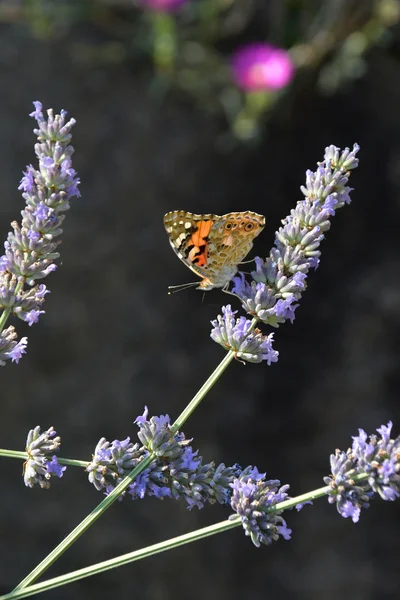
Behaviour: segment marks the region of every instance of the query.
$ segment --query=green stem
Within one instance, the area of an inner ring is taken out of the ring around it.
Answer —
[[[28,576],[17,585],[14,591],[19,590],[30,585],[46,571],[74,542],[103,514],[118,498],[126,489],[130,484],[144,469],[148,467],[155,458],[153,454],[149,454],[143,461],[132,470],[124,480],[120,482],[108,496],[53,550]]]
[[[2,331],[6,323],[11,312],[11,307],[10,309],[9,307],[4,309],[2,314],[0,318],[0,332]]]
[[[134,479],[156,458],[154,454],[149,454],[146,458],[129,473],[124,479],[63,541],[23,580],[17,585],[14,591],[20,590],[30,585],[46,571],[109,507],[110,507],[127,488]],[[215,370],[174,423],[171,428],[174,434],[181,427],[193,412],[207,393],[212,387],[223,373],[234,357],[234,352],[229,352],[224,358]],[[256,321],[254,318],[252,325],[254,328]],[[25,454],[21,453],[24,459]]]
[[[11,307],[8,307],[3,310],[2,316],[1,314],[0,319],[0,333],[1,333],[11,313]],[[22,279],[17,283],[14,294],[17,295],[23,288],[25,280]]]
[[[229,351],[218,366],[189,403],[171,426],[171,430],[175,433],[182,428],[183,425],[195,410],[206,395],[218,380],[234,358],[234,352]]]
[[[180,430],[183,425],[191,415],[206,395],[218,380],[235,357],[234,351],[229,351],[221,362],[197,393],[171,426],[171,430],[175,433]],[[253,318],[251,325],[248,332],[249,333],[253,331],[259,319]]]
[[[0,600],[16,599],[30,596],[34,594],[52,589],[59,586],[68,584],[90,576],[95,575],[114,568],[125,565],[170,549],[178,547],[236,527],[242,524],[240,520],[227,520],[217,524],[155,544],[139,550],[81,569],[42,582],[25,588],[21,590],[17,588],[8,594],[0,597]]]
[[[0,457],[12,458],[26,461],[29,457],[27,453],[25,452],[9,450],[0,448]],[[89,462],[75,459],[58,458],[58,463],[65,465],[86,468]]]
[[[8,594],[1,596],[0,600],[15,600],[23,598],[77,581],[87,577],[102,573],[108,570],[126,565],[131,563],[205,538],[214,535],[225,532],[241,525],[241,520],[239,516],[233,519],[229,519],[207,527],[128,553],[109,560],[62,575],[22,589],[18,588]],[[265,512],[270,514],[289,509],[294,508],[297,504],[323,497],[330,490],[330,486],[325,486],[277,504]],[[355,481],[365,480],[368,476],[364,473],[354,477]]]

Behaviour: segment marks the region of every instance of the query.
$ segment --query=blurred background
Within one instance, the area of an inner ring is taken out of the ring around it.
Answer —
[[[17,188],[25,165],[34,162],[32,100],[77,118],[73,141],[82,197],[75,200],[65,222],[59,269],[45,282],[51,291],[39,324],[31,328],[15,322],[20,335],[29,335],[28,355],[2,369],[0,447],[24,450],[27,431],[38,424],[45,429],[53,425],[63,438],[60,456],[89,460],[99,438],[136,438],[134,420],[147,404],[154,415],[169,413],[174,420],[223,357],[223,350],[209,339],[210,322],[230,300],[218,290],[203,294],[190,289],[168,297],[167,286],[194,280],[170,249],[162,221],[165,212],[180,208],[198,213],[252,210],[266,215],[267,226],[255,244],[254,255],[267,256],[280,222],[300,198],[306,169],[314,169],[328,145],[361,145],[360,165],[350,179],[353,203],[338,211],[323,247],[320,267],[312,276],[293,325],[287,323],[274,333],[281,360],[272,366],[232,364],[183,429],[207,461],[256,465],[269,476],[290,484],[293,496],[321,486],[335,447],[346,449],[360,426],[369,432],[391,419],[398,436],[400,284],[399,272],[400,162],[400,3],[394,0],[116,0],[0,0],[0,140],[2,240],[24,205]],[[400,592],[398,505],[376,500],[357,525],[341,518],[325,500],[287,517],[293,540],[257,550],[238,529],[48,593],[47,598],[139,597],[143,600],[247,598],[374,600],[397,598]],[[18,460],[2,459],[1,469],[0,584],[2,593],[11,590],[101,499],[83,472],[72,468],[47,491],[25,489]],[[55,576],[228,518],[228,507],[212,506],[189,512],[181,501],[146,499],[115,504],[45,576]]]

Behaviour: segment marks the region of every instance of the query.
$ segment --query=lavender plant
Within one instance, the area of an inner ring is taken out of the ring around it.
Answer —
[[[257,467],[249,466],[243,469],[236,464],[231,467],[210,463],[205,465],[197,450],[193,451],[183,433],[176,432],[167,414],[148,419],[148,407],[135,421],[139,428],[138,438],[142,445],[131,443],[129,438],[122,441],[116,440],[110,443],[103,438],[99,441],[91,462],[86,467],[90,482],[109,497],[113,494],[121,499],[124,495],[123,484],[128,481],[127,491],[132,499],[142,499],[147,496],[154,496],[160,499],[171,498],[184,500],[189,508],[202,508],[205,502],[229,505],[233,511],[227,520],[181,536],[36,584],[32,584],[90,524],[86,519],[65,546],[65,541],[57,548],[11,593],[1,596],[3,600],[21,598],[57,587],[185,544],[241,526],[256,547],[271,544],[279,539],[290,540],[292,532],[282,515],[284,511],[295,508],[299,510],[317,498],[327,497],[329,504],[335,504],[340,515],[357,523],[362,509],[366,509],[376,496],[390,502],[400,497],[400,436],[391,439],[392,422],[379,427],[376,434],[369,435],[360,428],[358,436],[354,436],[352,447],[345,451],[336,450],[331,456],[331,474],[323,478],[327,485],[293,498],[288,495],[289,484],[281,485],[280,480],[268,480],[265,473],[260,473]],[[60,459],[61,463],[85,466],[83,462]],[[96,510],[104,513],[104,501]],[[34,431],[28,433],[28,439],[32,439]],[[42,480],[38,474],[38,484]]]
[[[90,462],[58,458],[53,454],[59,449],[60,439],[52,427],[41,434],[39,426],[29,432],[25,453],[0,449],[0,455],[25,460],[24,477],[26,486],[48,489],[53,475],[60,479],[67,465],[85,468],[90,483],[106,497],[11,593],[1,596],[2,600],[21,598],[66,584],[127,563],[240,526],[255,546],[269,545],[280,538],[289,540],[292,532],[283,516],[284,511],[295,508],[299,510],[316,498],[326,497],[342,517],[358,521],[361,513],[376,496],[390,502],[400,497],[400,437],[391,438],[392,423],[379,427],[376,434],[368,436],[362,429],[347,451],[336,450],[330,460],[331,473],[324,478],[325,486],[296,497],[288,496],[289,485],[268,478],[253,465],[246,466],[206,463],[181,430],[183,425],[233,359],[257,363],[264,361],[269,365],[278,360],[278,353],[273,347],[273,333],[264,334],[256,325],[278,327],[287,320],[293,322],[310,270],[319,266],[320,244],[329,228],[336,210],[349,203],[351,189],[347,185],[349,174],[358,164],[356,146],[341,153],[335,146],[329,146],[316,172],[307,172],[306,186],[301,188],[305,199],[299,201],[276,234],[275,244],[266,259],[257,258],[250,282],[242,272],[235,278],[232,293],[236,296],[251,319],[241,316],[228,305],[212,324],[211,338],[227,350],[226,356],[173,424],[167,415],[149,417],[147,408],[136,420],[139,442],[133,443],[130,438],[110,442],[101,437]],[[37,153],[39,160],[39,171],[29,166],[21,184],[27,204],[21,228],[15,224],[6,244],[6,253],[2,260],[4,280],[15,281],[13,297],[9,296],[3,315],[15,314],[28,322],[37,322],[46,289],[33,287],[26,292],[24,285],[34,285],[35,280],[54,270],[55,246],[54,237],[60,233],[61,213],[68,205],[68,198],[77,194],[77,177],[70,164],[69,130],[74,120],[64,123],[65,113],[44,120],[40,104],[36,103],[35,117],[39,122]],[[189,509],[202,509],[206,503],[228,505],[233,512],[227,520],[164,542],[36,584],[36,580],[116,501],[128,497],[136,501],[148,496],[184,501]]]
[[[26,352],[27,340],[25,336],[19,339],[13,325],[3,329],[10,315],[17,317],[31,326],[39,321],[39,316],[45,312],[42,308],[46,296],[49,292],[45,284],[36,282],[45,278],[57,268],[54,262],[59,256],[57,249],[59,243],[57,239],[62,233],[61,226],[65,217],[64,213],[69,209],[69,200],[74,196],[80,196],[78,186],[80,182],[72,165],[71,157],[74,151],[70,144],[72,127],[75,123],[74,118],[66,121],[67,113],[63,110],[55,117],[52,109],[47,110],[47,120],[43,115],[41,102],[34,102],[35,110],[29,115],[37,121],[38,127],[33,131],[37,136],[35,151],[38,161],[38,168],[28,165],[21,181],[19,188],[26,203],[25,208],[21,211],[22,219],[20,225],[16,220],[11,223],[12,230],[4,243],[5,253],[0,258],[0,307],[3,311],[0,318],[0,365],[4,366],[7,360],[18,363],[22,355]]]

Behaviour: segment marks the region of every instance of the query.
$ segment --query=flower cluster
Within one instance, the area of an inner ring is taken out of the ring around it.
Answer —
[[[268,545],[277,540],[281,536],[286,540],[290,540],[291,532],[282,516],[282,510],[270,511],[275,505],[289,498],[287,492],[289,485],[280,486],[280,482],[276,480],[265,480],[265,473],[259,473],[256,467],[249,467],[242,472],[239,478],[235,479],[231,485],[233,492],[231,499],[231,506],[240,518],[246,535],[250,537],[255,546]],[[229,519],[237,519],[236,515],[232,515]]]
[[[49,292],[44,284],[37,284],[36,281],[44,278],[57,268],[53,261],[59,257],[57,237],[62,233],[61,225],[71,197],[80,195],[78,189],[79,181],[71,163],[71,157],[74,150],[69,143],[72,137],[70,132],[75,122],[74,118],[66,122],[66,110],[54,116],[52,109],[47,110],[47,120],[43,115],[41,102],[34,102],[35,110],[30,116],[36,119],[38,126],[33,132],[39,137],[34,149],[39,162],[39,168],[35,169],[31,164],[27,167],[19,187],[26,202],[26,207],[21,211],[22,218],[21,225],[15,221],[11,223],[12,229],[4,245],[5,253],[0,259],[0,306],[3,310],[0,329],[2,329],[10,313],[31,325],[39,320],[46,294]],[[17,362],[26,349],[27,339],[23,338],[17,343],[15,329],[11,326],[0,333],[0,364],[4,365],[7,358]]]
[[[240,521],[246,534],[257,547],[268,545],[282,537],[288,541],[292,535],[282,514],[284,510],[295,508],[300,511],[305,504],[311,504],[312,493],[303,496],[300,503],[288,495],[289,484],[281,486],[280,480],[269,480],[252,465],[243,469],[236,464],[228,468],[222,463],[216,467],[214,462],[204,463],[202,457],[189,445],[191,440],[186,438],[182,432],[174,432],[168,415],[148,417],[148,410],[146,406],[144,412],[135,422],[139,428],[138,436],[141,443],[131,443],[129,436],[125,440],[109,442],[103,437],[98,443],[91,461],[86,468],[90,483],[107,495],[150,455],[153,462],[133,479],[120,499],[127,493],[133,499],[142,499],[146,496],[153,496],[159,499],[168,498],[184,500],[189,508],[203,508],[206,503],[230,504],[235,513],[228,518],[233,521]],[[338,450],[331,457],[331,474],[323,479],[330,489],[318,492],[327,494],[329,503],[335,504],[340,515],[357,523],[362,508],[367,508],[371,500],[377,492],[384,500],[394,500],[400,496],[400,437],[391,440],[392,422],[377,429],[378,435],[368,436],[362,429],[353,440],[353,446],[345,452]],[[26,451],[29,455],[24,467],[25,485],[32,487],[37,483],[43,488],[49,488],[51,475],[61,477],[66,467],[61,467],[54,455],[50,461],[47,457],[59,449],[60,439],[52,427],[42,434],[37,427],[28,434]]]
[[[50,480],[53,475],[61,479],[66,468],[60,465],[57,458],[53,453],[58,451],[61,441],[53,427],[42,433],[41,434],[39,425],[28,432],[26,447],[28,458],[24,464],[24,479],[25,485],[32,488],[34,485],[38,485],[42,488],[46,489],[50,487]],[[51,460],[48,458],[51,454]]]
[[[289,539],[291,533],[279,511],[268,514],[269,509],[289,497],[286,492],[289,486],[280,487],[279,481],[275,480],[265,481],[265,474],[260,474],[256,467],[248,467],[243,470],[237,465],[228,468],[222,463],[216,467],[214,462],[204,464],[201,456],[188,445],[191,440],[186,440],[183,433],[175,433],[171,432],[169,415],[148,418],[147,406],[143,415],[138,417],[135,422],[139,427],[138,436],[143,445],[133,444],[129,437],[122,441],[115,440],[111,444],[103,437],[97,445],[91,462],[88,466],[89,480],[98,490],[108,494],[138,465],[151,453],[155,455],[155,460],[127,487],[127,493],[134,499],[142,499],[147,495],[162,499],[166,497],[185,500],[189,509],[196,507],[200,509],[207,503],[231,504],[236,514],[230,518],[235,518],[239,515],[246,534],[250,535],[254,545],[269,544],[280,536]]]
[[[359,435],[353,438],[352,452],[358,464],[358,468],[368,474],[368,483],[373,491],[379,494],[383,500],[392,501],[400,496],[400,436],[395,439],[390,438],[393,422],[389,422],[386,426],[384,425],[377,429],[379,437],[374,434],[368,437],[364,430],[359,429]]]
[[[151,453],[155,455],[155,460],[127,487],[127,493],[134,499],[154,496],[160,499],[166,497],[185,500],[190,510],[195,506],[200,509],[206,502],[223,504],[229,502],[230,494],[229,485],[240,472],[239,466],[226,467],[223,463],[216,467],[214,462],[204,464],[201,456],[189,446],[191,440],[186,440],[183,433],[174,434],[171,430],[169,416],[152,417],[148,420],[148,411],[146,407],[143,415],[137,418],[135,422],[139,427],[138,436],[143,445],[133,444],[129,437],[122,441],[115,440],[110,443],[103,437],[97,445],[91,462],[88,466],[89,480],[98,490],[108,494],[138,465]]]
[[[276,328],[287,320],[293,322],[298,302],[306,288],[307,274],[311,268],[316,269],[319,263],[320,252],[319,246],[330,226],[330,220],[337,209],[349,203],[351,188],[347,186],[350,171],[358,166],[356,155],[359,148],[356,143],[351,152],[347,147],[342,153],[334,146],[326,147],[324,159],[315,172],[308,171],[306,175],[306,185],[300,188],[305,196],[282,222],[282,226],[276,233],[275,244],[266,260],[255,258],[256,269],[251,274],[253,279],[249,283],[243,273],[239,273],[233,280],[232,293],[238,296],[246,312],[258,321]],[[212,338],[224,347],[237,352],[239,347],[233,344],[234,336],[231,332],[233,327],[231,307],[223,307],[221,315],[213,323]],[[245,332],[253,329],[251,322],[243,317],[236,322],[235,334],[239,337],[241,345],[245,345]],[[253,336],[250,355],[259,357],[263,361],[262,346],[268,338],[259,332],[257,338]],[[249,360],[244,353],[243,359]]]
[[[218,315],[216,320],[211,321],[213,328],[211,332],[211,338],[226,349],[233,351],[236,358],[250,362],[258,363],[265,359],[268,365],[278,360],[278,352],[272,348],[273,334],[267,336],[263,335],[259,329],[253,329],[252,322],[242,316],[236,320],[235,315],[238,311],[232,311],[231,306],[222,307],[222,316]]]
[[[306,186],[301,188],[306,199],[298,202],[296,206],[283,221],[283,226],[277,230],[275,244],[266,260],[256,259],[256,269],[252,274],[253,279],[251,283],[247,282],[243,275],[235,278],[233,292],[239,296],[246,311],[259,320],[274,327],[288,319],[293,321],[297,303],[306,287],[307,272],[312,268],[316,269],[319,263],[320,252],[319,246],[331,224],[330,220],[337,209],[350,202],[349,193],[352,189],[346,186],[350,170],[357,167],[359,161],[355,156],[360,148],[355,144],[352,151],[347,148],[339,155],[339,149],[334,146],[326,147],[324,160],[315,172],[308,171],[306,177]]]
[[[324,478],[325,483],[331,487],[328,493],[328,501],[336,504],[339,514],[346,518],[350,517],[354,522],[358,522],[362,508],[368,508],[370,501],[377,492],[383,500],[393,501],[400,496],[400,436],[395,439],[390,438],[392,425],[390,421],[387,426],[383,425],[376,431],[381,435],[379,437],[374,434],[368,437],[365,431],[360,428],[358,436],[353,437],[353,445],[346,452],[338,450],[330,457],[331,469],[331,475]]]

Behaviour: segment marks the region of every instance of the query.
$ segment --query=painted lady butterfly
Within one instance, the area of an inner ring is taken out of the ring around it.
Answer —
[[[169,212],[164,216],[164,225],[168,235],[171,246],[179,258],[194,272],[202,279],[197,289],[208,291],[214,288],[226,288],[238,269],[238,265],[246,256],[252,247],[254,238],[259,235],[265,225],[265,217],[254,212],[249,211],[241,212],[233,212],[220,216],[212,214],[195,214],[181,210]]]

